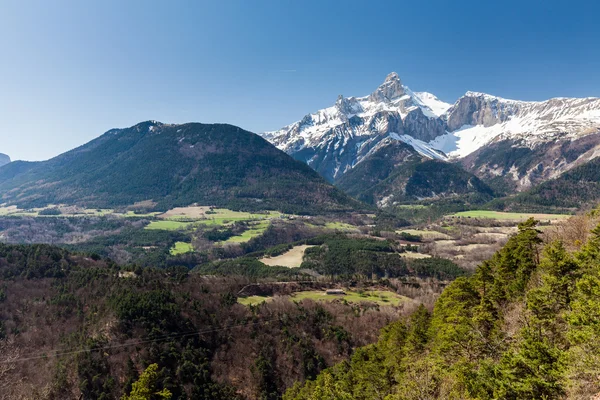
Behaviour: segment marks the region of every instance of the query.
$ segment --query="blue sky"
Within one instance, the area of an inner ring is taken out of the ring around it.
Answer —
[[[539,100],[560,96],[600,96],[600,6],[594,1],[422,1],[314,1],[260,0],[170,1],[0,0],[0,150],[17,159],[44,160],[91,140],[111,128],[128,126],[151,119],[170,123],[197,122],[228,122],[256,132],[276,129],[301,118],[304,114],[332,104],[339,93],[347,96],[368,94],[392,71],[397,71],[405,84],[418,91],[428,91],[451,103],[469,89],[522,100]]]

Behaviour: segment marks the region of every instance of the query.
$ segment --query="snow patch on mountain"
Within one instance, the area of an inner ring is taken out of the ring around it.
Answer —
[[[451,104],[444,102],[440,100],[434,95],[430,93],[426,92],[411,92],[409,88],[405,87],[408,93],[412,94],[412,97],[417,104],[428,117],[435,118],[442,116],[451,106]]]
[[[540,102],[530,102],[511,100],[475,92],[467,92],[449,111],[449,115],[443,116],[448,119],[456,118],[458,121],[467,122],[456,129],[430,141],[429,145],[442,151],[452,158],[460,158],[465,157],[491,142],[504,139],[521,140],[531,146],[561,138],[574,138],[593,133],[600,127],[600,98],[558,98]],[[468,102],[469,110],[477,110],[470,115],[461,115],[461,102]]]
[[[429,144],[420,140],[419,140],[407,135],[400,135],[396,133],[390,133],[390,138],[401,141],[411,146],[420,154],[428,158],[433,159],[447,160],[447,156]]]

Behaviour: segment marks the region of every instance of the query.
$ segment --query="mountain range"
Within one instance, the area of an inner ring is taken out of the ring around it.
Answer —
[[[426,92],[416,92],[404,85],[396,73],[391,73],[372,94],[362,97],[349,97],[339,96],[333,106],[307,115],[299,121],[272,132],[262,133],[263,137],[298,160],[304,161],[327,179],[344,187],[352,185],[345,176],[374,155],[381,158],[381,149],[389,145],[390,140],[406,143],[424,159],[456,163],[494,188],[498,194],[510,194],[527,190],[600,156],[600,98],[557,98],[539,102],[510,100],[482,93],[468,92],[451,105]]]
[[[334,105],[310,114],[280,130],[257,135],[231,125],[193,123],[178,125],[147,121],[126,129],[113,129],[85,145],[43,162],[11,162],[8,156],[0,155],[0,202],[25,207],[45,206],[51,204],[76,204],[87,207],[109,208],[144,204],[146,208],[161,209],[198,203],[249,209],[276,209],[298,213],[313,213],[370,208],[363,203],[384,208],[398,204],[452,199],[468,205],[485,203],[497,198],[490,206],[503,209],[542,208],[572,209],[600,198],[600,181],[594,172],[600,152],[600,98],[558,98],[539,102],[511,100],[476,92],[468,92],[453,104],[445,103],[431,93],[414,91],[404,85],[396,73],[390,73],[375,91],[364,97],[338,97]]]

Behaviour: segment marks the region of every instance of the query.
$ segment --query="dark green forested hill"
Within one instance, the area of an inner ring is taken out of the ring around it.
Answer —
[[[484,183],[472,174],[457,165],[441,161],[431,160],[422,157],[411,147],[399,141],[391,141],[345,174],[336,184],[340,188],[356,198],[371,204],[391,204],[395,202],[408,202],[426,199],[462,198],[467,202],[478,202],[487,201],[494,197],[493,191]]]
[[[344,400],[481,399],[590,399],[600,391],[600,227],[594,230],[588,242],[573,253],[568,252],[560,241],[549,243],[543,249],[534,220],[519,225],[519,232],[490,260],[482,264],[473,276],[459,278],[446,289],[438,300],[432,313],[422,307],[407,320],[394,323],[383,330],[378,343],[356,351],[351,359],[321,373],[316,379],[304,385],[298,384],[284,395],[285,400]]]
[[[397,317],[401,310],[394,308],[381,313],[375,304],[278,300],[248,307],[238,303],[237,294],[251,282],[242,276],[223,278],[190,273],[186,268],[174,267],[163,269],[129,267],[125,271],[109,260],[75,254],[49,245],[0,245],[0,399],[62,400],[162,399],[181,400],[237,400],[280,399],[282,393],[296,381],[315,378],[320,371],[348,357],[353,349],[376,341],[377,331]],[[151,365],[157,365],[150,382],[156,392],[171,393],[164,397],[141,393],[135,388],[145,382],[143,371],[152,371]],[[306,285],[290,283],[286,288],[299,290]]]
[[[600,199],[600,159],[595,159],[562,174],[557,178],[543,183],[512,198],[496,200],[493,204],[501,208],[512,209],[518,210],[519,209],[554,209],[558,210],[571,209],[579,209],[591,205],[595,205]]]
[[[27,207],[63,203],[76,204],[89,207],[116,207],[151,200],[161,209],[192,204],[217,205],[237,208],[278,209],[289,212],[317,212],[355,208],[358,203],[327,183],[305,164],[294,160],[258,136],[231,125],[193,123],[181,125],[168,125],[155,122],[144,122],[130,128],[112,130],[85,145],[45,162],[35,163],[13,163],[0,168],[0,201]]]

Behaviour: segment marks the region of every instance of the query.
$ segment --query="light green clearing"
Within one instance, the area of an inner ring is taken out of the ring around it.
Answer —
[[[232,224],[239,221],[269,220],[281,217],[282,214],[276,211],[270,211],[263,214],[253,214],[245,212],[240,212],[224,209],[217,209],[213,210],[216,214],[207,214],[205,219],[198,220],[198,223],[211,226],[223,226]]]
[[[145,227],[145,229],[152,230],[183,230],[188,228],[193,223],[189,222],[167,221],[153,221]]]
[[[410,205],[406,204],[408,205],[399,205],[395,206],[398,208],[405,209],[426,209],[427,207],[428,206],[422,205],[418,205],[420,204],[414,205]]]
[[[249,296],[247,297],[239,297],[238,299],[238,303],[247,306],[254,305],[258,305],[268,301],[270,301],[274,299],[272,297],[264,296]]]
[[[458,217],[485,218],[503,220],[524,220],[532,217],[537,220],[556,220],[565,219],[571,217],[570,215],[560,214],[548,214],[526,213],[518,213],[502,212],[482,210],[469,211],[459,212],[451,216]]]
[[[189,243],[183,242],[176,242],[172,248],[170,250],[170,254],[172,255],[185,254],[183,253],[193,252],[194,250],[193,246]]]
[[[247,230],[238,236],[234,236],[230,238],[226,241],[221,243],[243,243],[247,242],[253,238],[262,235],[267,228],[270,224],[270,221],[261,221],[251,226],[253,227]]]
[[[347,291],[345,295],[328,295],[323,291],[307,291],[294,293],[290,298],[295,301],[300,301],[306,299],[310,299],[316,301],[333,301],[337,299],[343,299],[349,302],[358,303],[367,301],[376,303],[383,306],[396,306],[407,301],[411,301],[410,299],[392,292],[376,290],[374,291],[365,291],[362,295],[357,292]]]
[[[356,231],[357,227],[354,226],[346,223],[340,222],[328,222],[325,224],[325,228],[330,229],[345,231]]]

